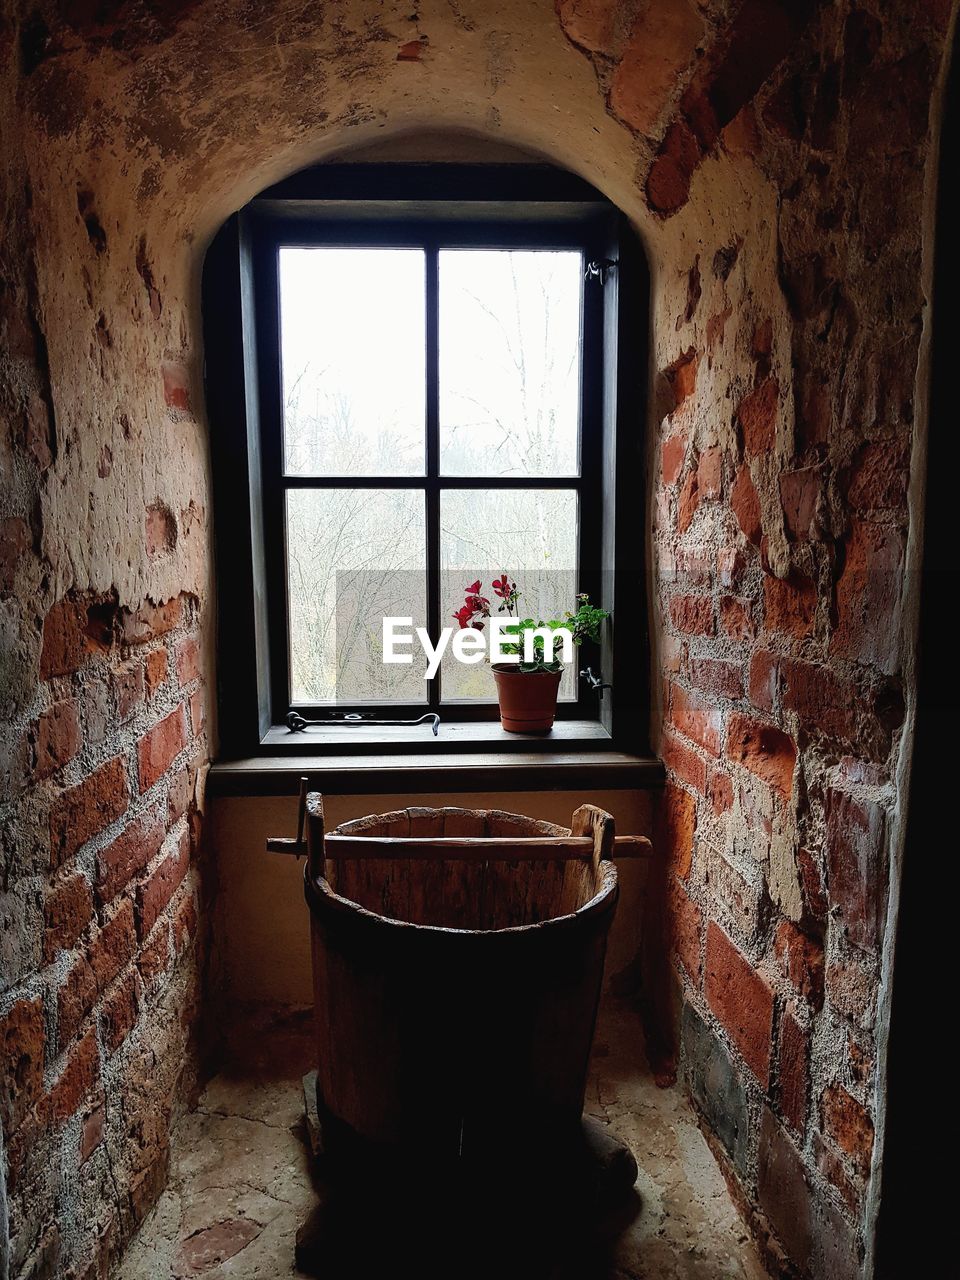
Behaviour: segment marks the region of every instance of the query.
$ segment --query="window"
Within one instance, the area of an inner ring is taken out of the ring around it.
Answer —
[[[444,725],[495,724],[499,715],[490,671],[444,658],[437,678],[426,682],[418,653],[413,666],[382,664],[381,619],[405,616],[437,638],[477,577],[487,585],[503,571],[520,583],[530,615],[561,616],[580,591],[612,611],[616,625],[642,626],[643,526],[637,511],[646,299],[641,257],[614,209],[596,191],[562,171],[523,166],[343,166],[320,167],[261,195],[225,226],[210,249],[204,275],[207,389],[212,431],[220,606],[220,735],[240,752],[284,740],[277,730],[290,710],[323,722],[351,713],[400,720],[437,710]],[[583,649],[563,677],[559,715],[572,726],[596,726],[592,736],[623,739],[630,709],[636,747],[647,664],[643,642],[632,642],[634,671],[615,662],[612,635],[600,652]],[[617,552],[617,527],[630,521],[632,557]],[[578,672],[587,666],[613,688],[602,697]],[[617,357],[625,341],[637,342],[628,378]],[[624,273],[635,272],[628,325]]]

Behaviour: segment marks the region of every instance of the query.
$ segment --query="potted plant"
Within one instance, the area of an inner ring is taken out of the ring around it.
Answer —
[[[502,728],[510,732],[542,732],[551,730],[555,719],[558,693],[564,666],[555,653],[548,658],[543,635],[537,631],[567,629],[575,647],[588,640],[599,643],[601,623],[609,616],[608,612],[592,605],[587,594],[577,595],[575,612],[567,612],[562,619],[538,620],[520,617],[519,602],[522,597],[517,584],[504,573],[491,584],[492,592],[500,601],[496,611],[512,619],[501,628],[507,638],[500,646],[503,653],[519,655],[519,662],[493,662],[492,667],[497,688]],[[466,588],[464,605],[453,615],[461,628],[483,629],[485,619],[491,616],[491,599],[481,594],[482,582],[478,580]]]

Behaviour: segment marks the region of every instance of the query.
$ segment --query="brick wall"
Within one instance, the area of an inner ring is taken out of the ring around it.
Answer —
[[[669,777],[660,827],[673,990],[660,1003],[661,1014],[679,997],[679,1068],[717,1151],[778,1268],[816,1276],[853,1277],[868,1267],[880,1153],[873,1150],[881,1116],[886,1025],[881,973],[892,940],[891,905],[902,804],[898,771],[909,752],[910,581],[906,569],[911,462],[922,467],[923,314],[922,246],[930,104],[938,65],[936,47],[950,7],[898,15],[894,7],[745,4],[724,31],[689,18],[707,47],[696,59],[683,44],[672,49],[678,85],[672,109],[646,122],[653,141],[645,178],[647,199],[676,237],[655,319],[659,411],[650,456],[661,743]],[[653,10],[628,33],[609,25],[597,69],[611,111],[631,127],[628,85],[663,46],[644,41]],[[576,28],[606,9],[573,3],[557,7],[580,47],[592,31]]]
[[[86,1275],[95,1275],[155,1200],[165,1180],[171,1118],[192,1094],[196,1066],[191,1018],[198,994],[198,868],[200,764],[207,758],[202,726],[191,712],[200,691],[196,600],[186,595],[130,612],[107,600],[71,594],[53,605],[43,618],[39,666],[41,681],[29,708],[13,727],[8,779],[17,810],[8,820],[4,895],[4,979],[0,1005],[0,1108],[6,1145],[12,1275],[46,1267],[49,1274]]]

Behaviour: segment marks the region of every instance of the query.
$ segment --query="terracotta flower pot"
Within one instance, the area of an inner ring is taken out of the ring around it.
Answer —
[[[492,667],[497,686],[502,727],[509,732],[541,732],[550,730],[554,723],[561,672],[520,672],[514,666],[498,665]]]

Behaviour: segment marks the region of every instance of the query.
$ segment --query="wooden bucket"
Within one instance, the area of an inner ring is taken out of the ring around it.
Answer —
[[[590,805],[576,810],[571,829],[505,812],[448,808],[411,808],[349,821],[325,836],[321,796],[308,796],[306,898],[310,908],[318,1047],[318,1100],[327,1150],[391,1149],[438,1163],[483,1159],[517,1145],[519,1129],[530,1144],[540,1145],[578,1127],[601,986],[606,942],[618,895],[613,817]],[[633,854],[649,851],[647,840],[623,841]]]

